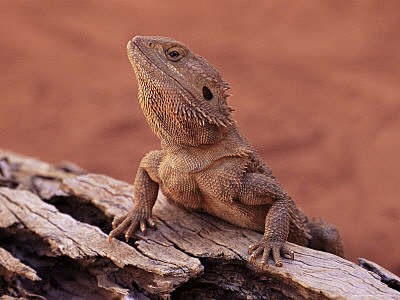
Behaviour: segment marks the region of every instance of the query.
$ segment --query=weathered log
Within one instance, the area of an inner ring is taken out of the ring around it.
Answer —
[[[127,296],[137,299],[155,299],[159,298],[186,299],[273,299],[287,298],[298,299],[357,299],[368,297],[375,299],[400,299],[398,277],[376,265],[369,271],[351,262],[331,254],[302,247],[292,244],[292,248],[295,252],[295,261],[285,260],[282,268],[275,267],[271,260],[269,267],[263,269],[258,261],[252,265],[246,252],[248,245],[261,238],[261,234],[234,226],[208,215],[188,212],[168,203],[161,193],[153,210],[158,227],[144,235],[137,232],[137,240],[128,243],[115,239],[109,243],[108,235],[113,217],[125,213],[133,204],[133,186],[103,175],[85,174],[78,168],[56,167],[31,158],[0,150],[0,236],[0,295],[30,298],[65,299],[78,296],[90,299],[117,299]]]

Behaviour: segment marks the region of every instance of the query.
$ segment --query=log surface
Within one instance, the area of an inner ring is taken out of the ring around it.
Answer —
[[[90,299],[119,299],[127,296],[136,299],[188,299],[192,298],[207,299],[360,299],[369,297],[375,299],[400,299],[398,278],[378,265],[367,261],[371,267],[365,269],[338,256],[290,244],[295,253],[295,261],[284,259],[284,266],[280,268],[274,266],[271,259],[269,267],[263,269],[258,260],[253,264],[248,261],[247,246],[261,238],[261,234],[234,226],[206,214],[190,213],[171,204],[160,193],[153,211],[157,227],[144,235],[138,232],[136,241],[126,242],[116,239],[109,243],[108,237],[113,217],[123,214],[133,206],[133,186],[103,175],[85,174],[80,168],[57,167],[31,158],[0,150],[0,296],[52,299],[83,297]]]

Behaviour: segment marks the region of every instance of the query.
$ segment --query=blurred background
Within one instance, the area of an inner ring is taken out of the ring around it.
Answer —
[[[184,1],[103,1],[56,1],[52,0],[30,1],[1,0],[0,16],[0,147],[55,163],[65,160],[74,162],[91,172],[103,173],[132,183],[140,160],[147,151],[161,147],[145,121],[137,101],[137,84],[126,55],[126,42],[135,35],[157,35],[170,36],[184,43],[215,65],[232,87],[233,96],[229,100],[240,128],[300,207],[310,216],[319,216],[338,226],[341,232],[348,258],[366,257],[400,275],[400,13],[400,2],[396,1]]]

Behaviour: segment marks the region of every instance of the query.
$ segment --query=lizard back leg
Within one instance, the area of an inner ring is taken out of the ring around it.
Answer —
[[[314,249],[332,253],[339,256],[344,257],[344,254],[342,242],[339,232],[335,226],[320,219],[312,219],[308,225],[309,231],[311,235],[311,238],[309,242],[309,247]]]
[[[312,219],[311,222],[299,207],[293,206],[291,212],[291,221],[288,241],[295,243],[299,245],[309,247],[318,250],[332,253],[339,256],[344,257],[342,242],[339,232],[335,226],[326,222],[321,219]]]

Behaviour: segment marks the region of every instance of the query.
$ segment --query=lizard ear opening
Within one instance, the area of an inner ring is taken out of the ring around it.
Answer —
[[[204,99],[208,100],[208,101],[212,99],[213,97],[213,95],[211,91],[208,87],[204,86],[203,86],[202,90]]]

